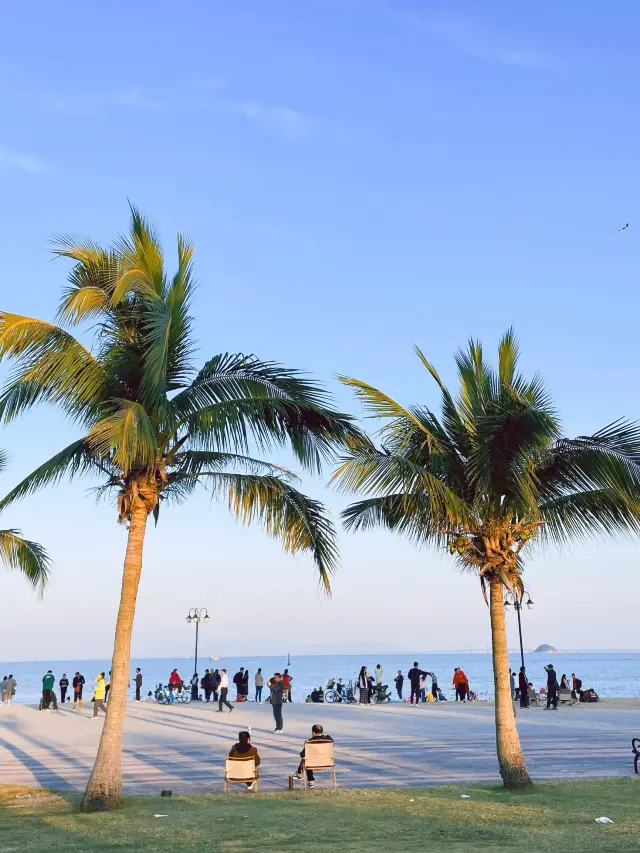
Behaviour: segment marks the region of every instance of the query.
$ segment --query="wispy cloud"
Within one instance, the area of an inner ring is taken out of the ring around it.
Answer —
[[[0,145],[0,172],[7,171],[16,171],[23,172],[34,175],[44,173],[44,167],[41,161],[31,156],[5,148]]]
[[[288,107],[276,106],[254,101],[244,101],[231,104],[233,110],[248,120],[256,123],[290,141],[298,141],[307,135],[308,130],[306,122],[301,113]]]
[[[103,116],[113,108],[122,108],[140,111],[159,111],[166,108],[166,104],[145,94],[139,87],[132,87],[126,90],[115,92],[92,93],[76,95],[57,96],[49,98],[48,105],[50,109],[67,114],[80,116],[97,117]]]
[[[490,30],[460,15],[442,15],[434,16],[400,15],[394,13],[393,18],[416,30],[448,43],[454,48],[475,58],[513,66],[541,66],[547,64],[545,59],[539,53],[514,43],[515,39],[507,35]]]

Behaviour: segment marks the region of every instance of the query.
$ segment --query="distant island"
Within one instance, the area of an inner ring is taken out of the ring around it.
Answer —
[[[558,650],[554,647],[548,644],[542,644],[535,649],[533,653],[547,653],[549,654],[558,653]]]

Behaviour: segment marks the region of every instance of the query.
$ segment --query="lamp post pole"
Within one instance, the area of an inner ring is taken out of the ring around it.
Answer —
[[[512,606],[512,604],[517,613],[521,659],[522,668],[525,666],[524,657],[522,632],[521,617],[521,611],[523,608],[523,604],[524,592],[521,596],[513,595],[513,602],[506,598],[504,604],[505,608]],[[533,609],[534,603],[528,595],[526,605],[528,609]]]
[[[195,653],[194,674],[198,672],[198,650],[199,628],[200,620],[208,624],[209,618],[208,612],[206,608],[191,608],[186,619],[187,623],[195,622],[196,629],[195,642]]]

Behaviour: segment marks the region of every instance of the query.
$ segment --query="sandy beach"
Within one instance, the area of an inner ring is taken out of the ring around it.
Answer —
[[[274,735],[271,706],[248,703],[236,706],[233,712],[216,713],[213,705],[161,706],[154,703],[131,703],[127,707],[124,740],[123,768],[124,792],[153,794],[166,787],[177,793],[220,791],[222,787],[223,760],[240,729],[249,729],[262,758],[262,785],[265,790],[285,790],[289,774],[294,773],[303,741],[314,722],[320,722],[336,741],[338,784],[346,787],[429,785],[479,781],[498,782],[492,703],[457,704],[452,702],[414,707],[398,704],[366,707],[358,706],[290,704],[284,706],[285,731]],[[529,771],[534,779],[622,776],[632,774],[630,738],[640,735],[640,699],[618,699],[594,704],[560,708],[556,713],[534,708],[518,711],[518,724]],[[77,713],[68,707],[56,712],[16,705],[0,707],[0,778],[5,783],[36,785],[58,789],[83,790],[94,760],[103,723],[90,720],[90,706]]]

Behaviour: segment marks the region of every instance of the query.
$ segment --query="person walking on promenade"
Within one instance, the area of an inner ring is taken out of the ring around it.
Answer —
[[[143,683],[143,677],[140,668],[136,668],[135,681],[135,701],[141,701],[141,691]]]
[[[289,673],[289,669],[285,669],[283,674],[284,696],[284,701],[290,703],[292,702],[291,693],[291,686],[293,678]]]
[[[580,694],[582,686],[582,680],[577,677],[575,673],[571,673],[572,683],[572,698],[579,703],[580,701]]]
[[[65,705],[64,704],[66,700],[66,696],[69,685],[69,681],[65,673],[63,673],[59,681],[60,696],[61,700],[61,704]]]
[[[404,677],[401,670],[398,670],[398,673],[394,680],[399,701],[403,701],[403,689]]]
[[[312,727],[312,735],[308,742],[313,743],[323,742],[326,743],[333,743],[333,739],[329,735],[325,735],[321,724],[314,724]],[[306,772],[308,787],[315,788],[315,782],[313,770],[309,769]],[[304,762],[302,759],[293,777],[299,780],[303,779]],[[301,759],[305,758],[305,749],[304,746],[300,754]]]
[[[5,675],[3,692],[0,697],[4,696],[4,700],[7,705],[11,705],[12,700],[17,683],[12,673],[7,678]]]
[[[53,704],[54,710],[57,710],[57,702],[54,690],[55,678],[51,670],[48,670],[42,681],[42,706],[43,710],[49,710],[50,704]]]
[[[410,682],[411,688],[410,702],[413,704],[418,704],[420,695],[420,679],[424,676],[426,676],[426,672],[421,670],[417,661],[415,661],[412,668],[408,671],[408,678]]]
[[[381,664],[377,664],[375,672],[375,680],[376,688],[381,687],[383,683],[383,670]]]
[[[198,701],[199,697],[199,693],[198,689],[199,685],[199,677],[197,672],[195,672],[190,682],[191,690],[191,701]]]
[[[260,757],[256,747],[251,744],[250,739],[250,733],[247,731],[241,731],[238,736],[240,740],[231,749],[229,753],[230,758],[238,760],[246,760],[251,758],[255,758],[255,764],[256,770],[260,763]],[[247,791],[253,791],[256,785],[255,780],[252,782],[246,782]]]
[[[366,666],[362,665],[358,678],[359,698],[360,704],[368,704],[369,702],[368,676]]]
[[[528,681],[526,673],[526,667],[521,665],[518,677],[520,700],[520,707],[523,708],[529,707],[528,686]]]
[[[175,690],[179,693],[182,688],[183,681],[178,672],[177,668],[174,668],[171,673],[169,677],[169,682],[168,686],[171,693]]]
[[[262,694],[264,683],[264,679],[261,668],[258,668],[255,675],[255,702],[259,704],[262,700]]]
[[[74,676],[72,683],[74,695],[74,709],[83,706],[83,687],[85,683],[85,679],[79,671],[77,671]]]
[[[271,680],[270,684],[271,694],[270,699],[276,727],[273,733],[280,733],[283,729],[283,722],[282,707],[284,696],[284,687],[282,673],[276,672]]]
[[[230,712],[233,710],[233,707],[227,698],[228,695],[229,681],[226,669],[223,668],[220,674],[221,678],[219,686],[219,705],[218,712],[222,712],[223,708],[223,704],[227,706]]]
[[[550,664],[544,667],[547,673],[547,699],[546,710],[549,710],[552,706],[553,710],[557,710],[558,698],[558,685],[557,676],[553,664]]]
[[[92,719],[97,719],[99,710],[102,710],[106,716],[107,708],[105,704],[106,694],[106,681],[103,673],[98,674],[96,677],[96,682],[94,687],[93,702],[93,712]]]

